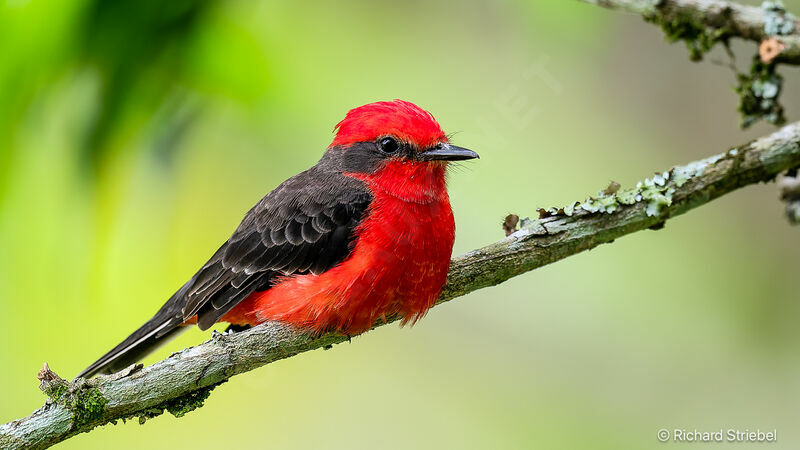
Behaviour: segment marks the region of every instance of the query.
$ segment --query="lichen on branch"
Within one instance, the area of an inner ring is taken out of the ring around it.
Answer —
[[[760,56],[754,56],[749,73],[737,73],[737,86],[733,89],[739,96],[739,104],[737,108],[740,114],[740,123],[742,128],[746,128],[761,120],[777,125],[781,125],[785,123],[784,107],[779,100],[783,85],[783,77],[776,70],[776,64],[762,62]]]
[[[733,33],[727,26],[715,27],[706,25],[697,11],[679,9],[672,12],[655,7],[652,13],[642,15],[646,20],[659,26],[665,35],[665,39],[669,42],[684,42],[689,53],[690,61],[699,62],[718,43],[728,44],[728,40]]]
[[[796,169],[790,171],[784,176],[781,179],[779,183],[781,190],[781,199],[786,203],[785,210],[786,216],[789,222],[793,225],[800,225],[800,175]]]
[[[761,120],[777,125],[785,124],[784,109],[780,102],[783,80],[776,67],[781,64],[800,65],[800,23],[794,15],[787,11],[780,0],[765,0],[759,8],[720,0],[581,0],[586,2],[613,9],[619,9],[640,14],[646,21],[656,24],[664,31],[666,39],[670,42],[685,42],[691,61],[699,61],[718,44],[722,44],[732,59],[733,54],[729,46],[729,39],[736,37],[759,43],[747,72],[739,72],[732,60],[731,65],[736,71],[736,85],[734,90],[739,96],[740,125],[743,129]]]

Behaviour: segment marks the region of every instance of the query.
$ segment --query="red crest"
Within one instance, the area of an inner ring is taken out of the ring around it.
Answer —
[[[410,102],[397,99],[393,101],[384,101],[367,104],[350,110],[342,121],[335,126],[336,136],[330,146],[345,146],[358,142],[373,141],[382,136],[390,135],[414,145],[419,149],[430,147],[442,142],[447,142],[447,138],[438,123],[430,113]]]

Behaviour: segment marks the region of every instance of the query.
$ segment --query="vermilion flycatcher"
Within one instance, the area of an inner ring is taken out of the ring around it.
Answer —
[[[238,326],[250,326],[267,321],[283,321],[314,334],[331,331],[354,335],[370,329],[377,319],[398,314],[404,323],[417,321],[434,304],[446,280],[454,239],[454,220],[444,180],[448,161],[478,158],[477,153],[451,144],[432,114],[409,102],[399,100],[367,104],[350,111],[336,127],[335,139],[316,165],[282,183],[249,211],[231,237],[191,279],[179,289],[149,321],[78,375],[88,377],[100,372],[113,373],[142,358],[168,337],[195,322],[204,331],[220,320]]]

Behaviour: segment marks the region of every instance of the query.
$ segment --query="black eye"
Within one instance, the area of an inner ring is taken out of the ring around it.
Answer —
[[[399,145],[395,139],[391,137],[383,137],[378,141],[378,145],[381,151],[388,154],[395,153],[399,149]]]

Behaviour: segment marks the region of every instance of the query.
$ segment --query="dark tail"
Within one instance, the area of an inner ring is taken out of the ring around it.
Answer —
[[[98,373],[115,373],[142,359],[175,336],[187,327],[181,326],[183,322],[181,311],[184,286],[148,321],[119,344],[81,372],[78,377],[90,378]]]

